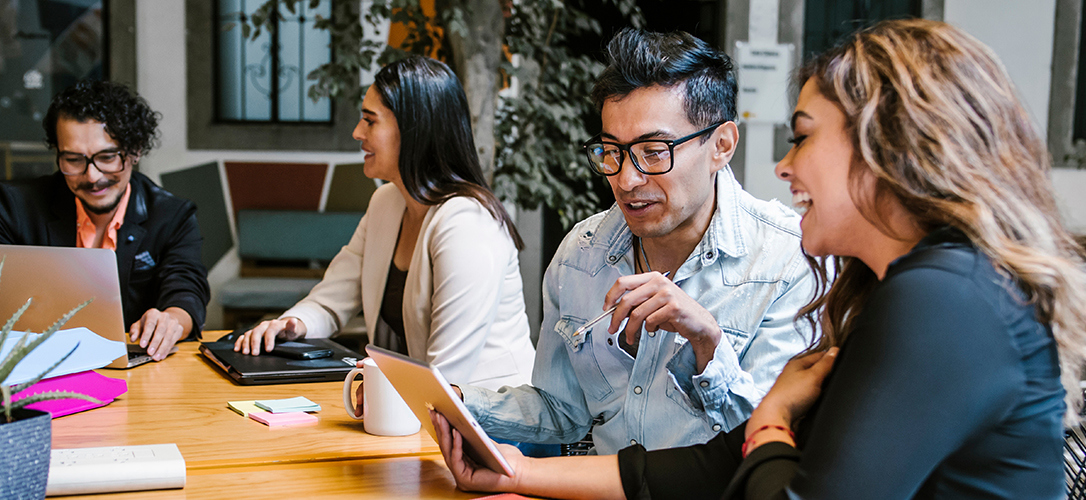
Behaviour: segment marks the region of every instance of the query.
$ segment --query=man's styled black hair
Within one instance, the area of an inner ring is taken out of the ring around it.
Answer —
[[[154,147],[157,136],[157,125],[161,115],[151,110],[146,101],[134,93],[124,85],[119,83],[89,80],[83,80],[57,94],[53,99],[42,124],[46,135],[46,143],[53,148],[57,148],[57,121],[62,117],[84,122],[91,120],[103,123],[106,131],[125,153],[132,155],[144,155]]]
[[[373,85],[385,106],[391,110],[397,121],[400,137],[399,171],[406,190],[415,200],[427,205],[435,205],[456,196],[469,196],[479,201],[493,217],[505,226],[518,250],[523,249],[523,242],[512,220],[501,203],[488,186],[480,165],[472,133],[469,110],[464,91],[457,77],[446,64],[430,58],[419,56],[410,56],[385,66],[377,73]]]
[[[683,84],[685,113],[688,120],[699,129],[721,121],[735,121],[737,84],[732,61],[726,54],[711,47],[699,39],[685,32],[659,33],[627,28],[619,32],[607,45],[608,65],[598,77],[592,92],[592,98],[597,108],[602,109],[604,102],[610,99],[621,99],[637,89],[657,86],[668,87]]]

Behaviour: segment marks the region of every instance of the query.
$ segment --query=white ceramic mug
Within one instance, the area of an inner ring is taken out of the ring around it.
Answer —
[[[421,424],[401,397],[371,358],[362,359],[363,368],[354,368],[348,374],[344,382],[343,400],[346,411],[351,418],[363,421],[364,430],[368,433],[381,436],[401,436],[413,434],[420,430]],[[356,404],[353,399],[352,383],[359,372],[363,374],[364,387],[363,392],[363,415],[357,415],[355,411]]]

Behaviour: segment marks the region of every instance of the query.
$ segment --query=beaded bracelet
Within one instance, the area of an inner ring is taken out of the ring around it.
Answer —
[[[779,425],[763,425],[750,434],[744,442],[741,450],[743,458],[747,457],[749,452],[748,451],[749,446],[756,435],[761,432],[768,429],[775,429],[783,431],[787,433],[794,443],[795,437],[794,433],[789,428]]]

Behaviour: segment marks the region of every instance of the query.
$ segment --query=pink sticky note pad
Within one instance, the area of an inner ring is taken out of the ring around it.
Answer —
[[[55,418],[103,406],[111,402],[116,398],[127,391],[127,384],[125,380],[112,378],[101,375],[93,371],[85,371],[77,373],[46,379],[41,381],[15,396],[14,400],[49,391],[61,391],[81,393],[101,400],[100,404],[78,399],[70,399],[50,400],[32,404],[26,407],[33,409],[48,412]]]
[[[261,413],[254,412],[249,414],[249,418],[265,424],[271,427],[292,426],[318,422],[318,417],[302,412],[274,413],[267,412]]]

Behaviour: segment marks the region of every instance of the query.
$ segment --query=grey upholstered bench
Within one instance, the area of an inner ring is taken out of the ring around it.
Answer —
[[[278,210],[239,210],[237,214],[238,250],[242,263],[240,276],[226,283],[220,290],[219,301],[224,309],[224,327],[235,328],[255,321],[267,315],[278,315],[304,297],[320,279],[328,263],[349,240],[363,215],[359,212],[329,212]]]

